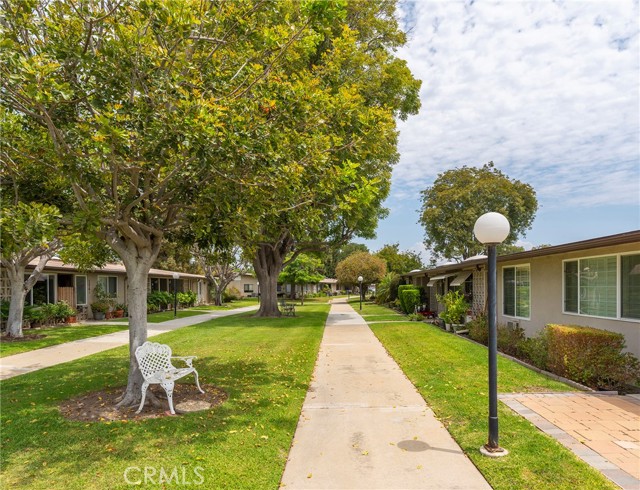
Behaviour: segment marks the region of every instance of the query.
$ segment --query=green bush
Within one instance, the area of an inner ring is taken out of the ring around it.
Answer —
[[[444,311],[439,315],[447,324],[465,324],[465,315],[469,308],[469,304],[465,300],[464,296],[461,292],[456,290],[457,291],[449,291],[444,295],[437,296],[438,302],[444,305]]]
[[[487,318],[485,315],[481,315],[468,322],[465,326],[469,331],[469,337],[477,342],[488,345],[488,327]]]
[[[420,298],[420,292],[416,289],[405,289],[400,292],[400,299],[403,309],[406,314],[411,314],[415,312],[415,307],[419,304]]]
[[[196,301],[197,297],[196,293],[192,291],[183,292],[177,293],[177,299],[179,304],[183,307],[190,307],[194,306]]]
[[[548,341],[547,330],[545,328],[534,337],[526,338],[520,343],[519,350],[519,357],[542,370],[548,370]]]
[[[376,303],[381,304],[386,304],[396,299],[397,295],[397,290],[399,283],[401,277],[397,274],[392,272],[388,272],[384,277],[377,286],[376,291],[377,295],[376,299]]]
[[[148,293],[147,299],[147,303],[153,305],[154,310],[166,310],[170,304],[173,304],[174,298],[172,294],[168,292],[164,291],[153,291],[150,293]]]
[[[240,291],[236,288],[232,286],[226,288],[223,294],[223,302],[236,301],[240,299],[241,299],[241,295]]]
[[[517,357],[520,355],[521,344],[525,339],[524,329],[518,326],[511,327],[500,323],[497,328],[497,339],[498,349],[505,354]]]
[[[640,378],[640,365],[637,358],[631,354],[622,352],[625,346],[625,340],[622,334],[612,332],[589,327],[566,325],[550,324],[546,326],[548,339],[548,364],[550,371],[596,389],[620,389],[626,384],[637,382]]]
[[[399,285],[398,288],[398,298],[400,305],[401,310],[405,313],[413,313],[413,309],[409,310],[404,300],[404,291],[413,290],[417,291],[417,288],[413,285]]]

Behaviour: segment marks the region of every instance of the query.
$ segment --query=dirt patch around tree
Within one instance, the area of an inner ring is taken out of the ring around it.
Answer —
[[[65,418],[76,421],[96,422],[138,420],[171,416],[165,392],[159,385],[152,385],[149,389],[158,399],[161,406],[154,406],[147,401],[139,415],[135,413],[138,408],[116,409],[117,399],[124,392],[125,387],[96,391],[63,402],[59,407],[61,413]],[[225,402],[228,398],[227,393],[220,388],[212,385],[201,385],[205,393],[200,393],[194,384],[176,384],[173,393],[173,403],[177,415],[204,410],[209,410]]]

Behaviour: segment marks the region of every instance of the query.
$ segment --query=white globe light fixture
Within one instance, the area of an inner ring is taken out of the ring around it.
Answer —
[[[362,286],[363,280],[363,276],[359,275],[357,281],[358,279],[359,284],[360,294],[360,312],[362,309],[362,305],[363,291]]]
[[[510,232],[510,225],[506,217],[499,213],[494,212],[490,212],[484,214],[477,219],[474,226],[474,234],[477,240],[484,244],[498,244],[503,242],[508,236]]]
[[[479,217],[476,221],[474,227],[474,233],[477,240],[483,244],[487,245],[488,253],[488,271],[487,282],[488,304],[488,349],[489,419],[488,443],[479,449],[482,454],[491,457],[505,456],[509,452],[499,446],[498,423],[497,372],[497,268],[497,255],[496,246],[504,241],[510,233],[510,225],[506,217],[499,213],[489,212]]]

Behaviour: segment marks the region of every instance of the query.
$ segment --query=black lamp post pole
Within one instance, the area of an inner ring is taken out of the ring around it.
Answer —
[[[488,244],[488,295],[489,299],[488,310],[488,357],[489,364],[488,368],[489,384],[489,432],[487,450],[499,450],[498,421],[497,374],[497,310],[496,306],[497,286],[497,253],[495,244]]]
[[[362,300],[363,292],[362,285],[362,281],[360,281],[360,312],[362,309]]]

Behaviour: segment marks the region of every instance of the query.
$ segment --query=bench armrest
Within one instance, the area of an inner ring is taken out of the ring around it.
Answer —
[[[193,359],[197,359],[197,356],[171,356],[171,359],[176,359],[184,361],[189,367],[193,367],[192,366]]]

